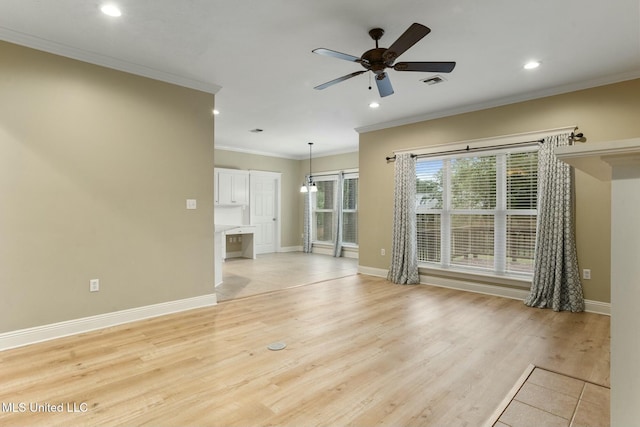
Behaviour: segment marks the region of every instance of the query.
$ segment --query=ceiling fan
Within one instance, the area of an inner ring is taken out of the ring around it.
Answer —
[[[414,23],[388,48],[379,47],[378,42],[384,34],[384,30],[380,28],[371,29],[368,34],[375,41],[376,47],[363,53],[361,57],[357,57],[332,50],[323,48],[313,49],[313,53],[328,56],[361,64],[365,69],[335,79],[315,87],[316,90],[321,90],[369,71],[374,73],[377,87],[381,97],[385,97],[395,93],[385,69],[392,68],[397,71],[408,71],[450,73],[456,66],[456,62],[399,62],[394,64],[395,60],[406,51],[432,31],[427,27],[418,23]]]

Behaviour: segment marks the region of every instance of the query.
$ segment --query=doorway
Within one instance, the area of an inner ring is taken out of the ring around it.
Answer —
[[[256,254],[276,253],[280,247],[280,188],[281,174],[274,172],[250,171],[250,223],[256,227],[254,235],[255,249]]]

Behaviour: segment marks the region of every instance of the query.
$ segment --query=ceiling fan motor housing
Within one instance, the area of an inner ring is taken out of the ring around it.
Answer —
[[[361,63],[364,68],[373,72],[376,74],[381,74],[385,68],[389,66],[384,60],[383,55],[387,50],[386,48],[375,48],[365,52],[362,56],[362,60]]]

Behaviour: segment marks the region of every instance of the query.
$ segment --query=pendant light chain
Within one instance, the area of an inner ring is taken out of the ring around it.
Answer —
[[[312,180],[312,148],[313,142],[309,142],[309,152],[310,150],[309,159],[309,180],[309,184],[311,184]]]
[[[317,192],[317,188],[312,178],[312,148],[313,142],[309,142],[309,148],[310,152],[309,159],[310,170],[309,175],[309,191],[313,192]]]
[[[312,148],[313,142],[308,142],[309,148],[309,175],[307,179],[303,184],[300,189],[300,193],[306,193],[310,191],[313,192],[317,192],[317,188],[315,184],[312,179]]]

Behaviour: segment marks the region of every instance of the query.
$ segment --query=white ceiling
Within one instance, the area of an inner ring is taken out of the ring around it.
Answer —
[[[314,142],[314,156],[358,150],[358,130],[369,130],[609,83],[640,77],[640,9],[638,0],[485,0],[397,0],[393,1],[371,0],[113,0],[123,11],[121,18],[112,18],[100,13],[101,0],[0,0],[0,39],[216,93],[216,108],[222,113],[215,118],[216,147],[293,158],[305,158],[308,154],[307,142]],[[429,86],[419,81],[433,74],[388,71],[396,93],[380,100],[375,85],[369,90],[369,72],[319,92],[312,87],[362,68],[359,64],[310,53],[313,48],[323,47],[358,56],[375,45],[367,30],[379,26],[386,31],[379,45],[387,47],[414,21],[430,27],[432,32],[401,56],[401,61],[457,61],[457,66],[441,85]],[[532,58],[543,63],[534,71],[526,71],[521,66]],[[379,100],[381,107],[373,111],[367,106],[372,100]],[[265,129],[261,134],[249,132],[253,128]]]

